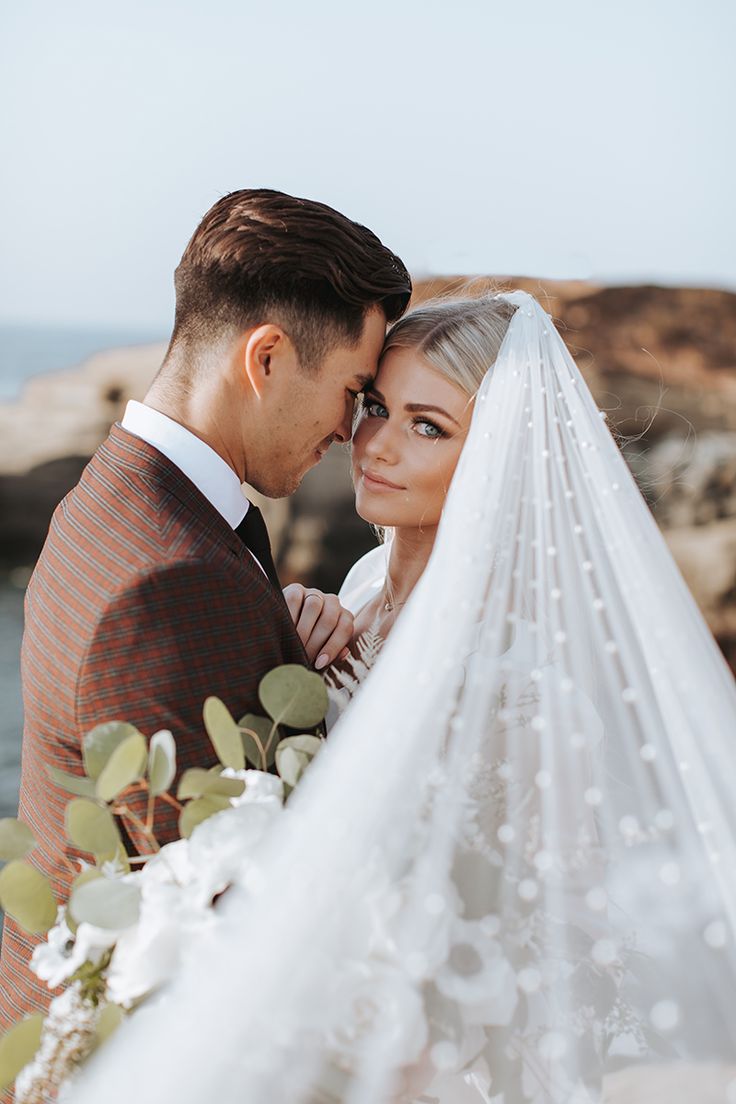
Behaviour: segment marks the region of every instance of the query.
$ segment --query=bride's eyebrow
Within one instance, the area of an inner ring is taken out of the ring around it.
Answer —
[[[444,409],[434,405],[418,403],[409,403],[404,406],[405,411],[411,413],[434,412],[441,414],[460,428],[460,423],[455,419]],[[374,386],[369,389],[371,395],[377,399],[383,404],[385,404],[385,398],[381,392]]]
[[[405,404],[404,410],[411,413],[434,412],[441,414],[460,428],[460,424],[445,410],[435,405],[416,403]]]

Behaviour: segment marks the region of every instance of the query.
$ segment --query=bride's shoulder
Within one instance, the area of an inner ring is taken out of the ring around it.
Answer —
[[[339,591],[339,597],[343,606],[355,613],[383,586],[385,580],[387,556],[387,549],[385,545],[380,545],[363,555],[350,569]]]

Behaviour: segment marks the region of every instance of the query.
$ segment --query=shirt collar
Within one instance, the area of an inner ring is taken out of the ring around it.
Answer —
[[[250,506],[237,475],[221,456],[208,445],[179,423],[151,407],[131,399],[127,404],[122,427],[158,450],[183,472],[234,529],[242,522]]]

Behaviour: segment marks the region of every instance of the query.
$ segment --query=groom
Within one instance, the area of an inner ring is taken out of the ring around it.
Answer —
[[[19,817],[28,823],[40,844],[31,857],[65,897],[71,880],[62,854],[74,861],[79,855],[65,843],[64,810],[69,795],[50,780],[48,765],[82,774],[81,740],[102,721],[126,720],[148,735],[170,728],[177,742],[179,771],[208,763],[210,750],[201,717],[207,695],[220,696],[235,716],[261,711],[256,692],[261,677],[278,664],[333,659],[344,643],[327,613],[303,609],[298,632],[277,581],[262,517],[241,493],[245,481],[270,498],[290,495],[333,442],[350,440],[355,399],[374,375],[387,324],[402,314],[411,294],[411,282],[403,263],[369,231],[327,206],[269,190],[242,190],[224,197],[203,217],[176,270],[176,321],[164,362],[143,403],[132,402],[53,517],[49,534],[27,592],[22,660],[25,720]],[[27,968],[34,943],[8,917],[5,924],[0,971],[0,1032],[28,1012],[47,1007],[50,994]],[[176,837],[176,813],[166,805],[154,827],[160,843]]]

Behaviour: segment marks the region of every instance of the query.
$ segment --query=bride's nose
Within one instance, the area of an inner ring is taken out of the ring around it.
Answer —
[[[364,451],[369,458],[382,461],[388,464],[396,463],[399,458],[400,446],[396,438],[396,433],[387,419],[381,421],[364,445]]]

